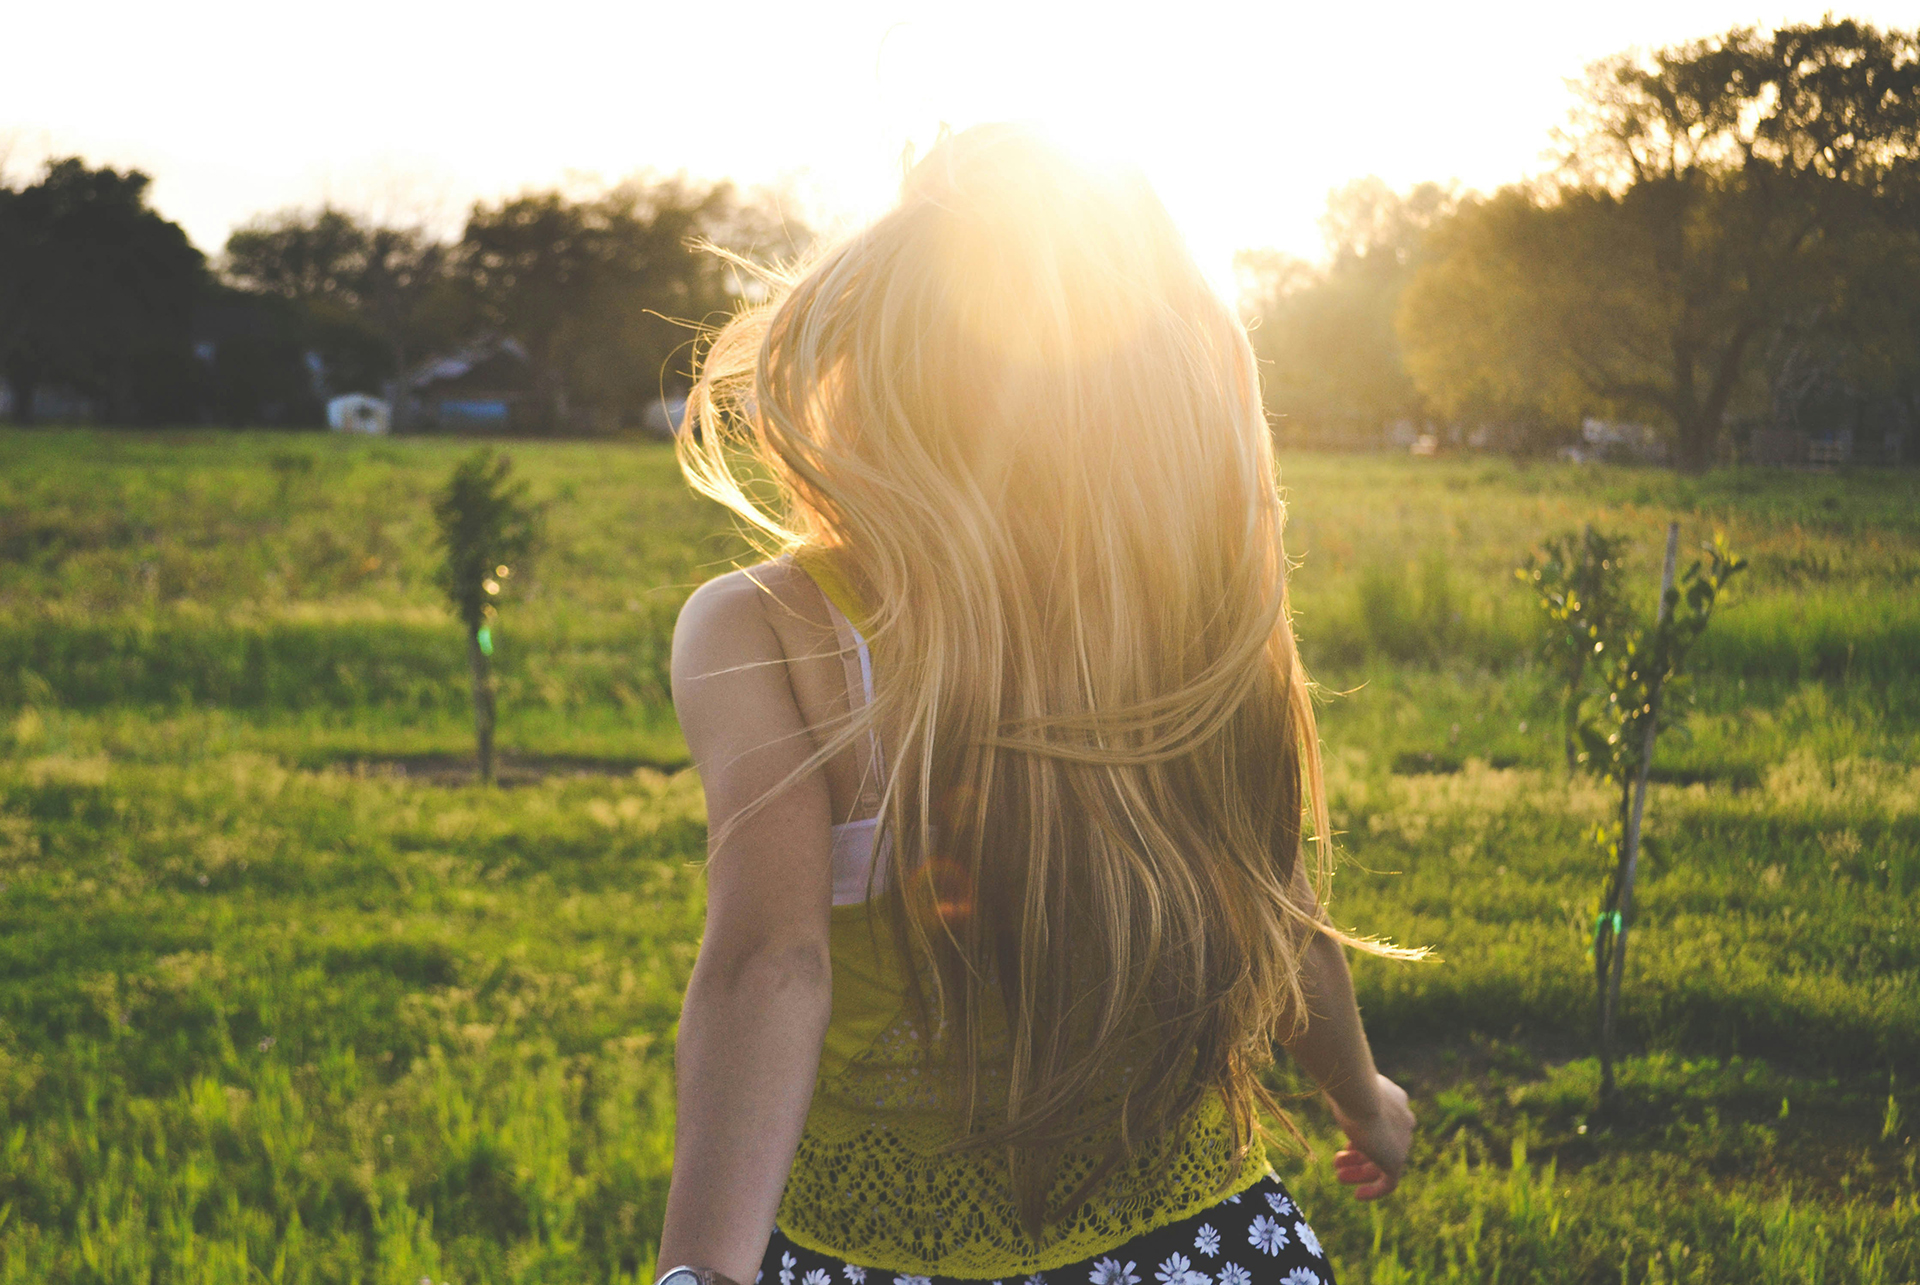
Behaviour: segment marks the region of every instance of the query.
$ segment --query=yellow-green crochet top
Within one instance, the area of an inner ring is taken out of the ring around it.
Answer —
[[[950,1110],[938,1067],[928,1068],[907,1008],[899,963],[877,904],[834,906],[831,915],[832,1011],[812,1102],[776,1221],[796,1244],[855,1263],[901,1274],[996,1280],[1021,1277],[1099,1255],[1145,1232],[1189,1216],[1255,1183],[1268,1171],[1265,1152],[1257,1142],[1237,1159],[1224,1109],[1216,1095],[1166,1134],[1141,1146],[1080,1205],[1034,1239],[1021,1227],[1004,1150],[943,1151],[963,1127]],[[858,626],[862,619],[859,601],[828,560],[818,555],[798,559],[832,602]],[[1090,1173],[1097,1156],[1092,1149],[1064,1157],[1050,1204],[1056,1207]],[[993,1057],[991,1031],[981,1058],[983,1083],[1004,1082],[1006,1062]]]

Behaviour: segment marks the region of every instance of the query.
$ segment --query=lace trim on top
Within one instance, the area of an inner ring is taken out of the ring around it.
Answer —
[[[865,906],[834,912],[834,1015],[814,1097],[778,1215],[784,1234],[810,1249],[901,1274],[993,1279],[1023,1276],[1077,1262],[1197,1212],[1258,1181],[1269,1172],[1264,1150],[1256,1144],[1236,1159],[1230,1125],[1218,1096],[1208,1095],[1190,1115],[1159,1136],[1142,1140],[1086,1201],[1034,1238],[1021,1226],[1005,1151],[949,1151],[964,1127],[949,1103],[952,1074],[923,1060],[920,1040],[894,992],[893,1019],[871,1024],[858,1021],[884,986],[892,946],[867,918]],[[1064,1154],[1048,1203],[1055,1209],[1093,1171],[1109,1132],[1088,1132],[1085,1145]],[[1006,1072],[1004,1026],[999,1026],[982,1050],[983,1099],[1004,1103]],[[870,1034],[866,1048],[847,1057],[849,1043]],[[1129,1068],[1120,1067],[1115,1082],[1123,1085]]]

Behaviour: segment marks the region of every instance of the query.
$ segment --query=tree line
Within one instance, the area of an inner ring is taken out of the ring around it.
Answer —
[[[1318,265],[1266,251],[1239,258],[1277,432],[1303,442],[1375,442],[1386,424],[1477,435],[1486,442],[1532,451],[1567,443],[1588,418],[1644,423],[1660,433],[1680,467],[1702,469],[1773,431],[1871,430],[1910,455],[1920,442],[1920,34],[1835,18],[1768,31],[1745,28],[1644,54],[1624,53],[1590,67],[1551,174],[1483,195],[1429,182],[1397,193],[1375,178],[1335,192],[1323,220],[1328,259]]]
[[[597,192],[536,191],[473,207],[458,238],[441,238],[422,226],[384,223],[329,206],[276,212],[236,229],[212,263],[148,203],[149,177],[66,158],[50,161],[31,183],[0,183],[0,374],[10,390],[12,418],[26,424],[52,391],[118,423],[317,424],[327,395],[350,391],[390,393],[424,358],[486,337],[511,340],[526,366],[524,429],[568,433],[622,428],[654,399],[684,391],[696,327],[725,315],[749,286],[706,242],[760,262],[792,257],[810,236],[769,197],[680,177],[635,179]],[[398,396],[395,415],[404,421],[409,399]]]
[[[1560,447],[1592,419],[1648,426],[1682,466],[1698,470],[1775,435],[1849,429],[1920,457],[1920,34],[1833,18],[1769,31],[1745,28],[1647,53],[1624,53],[1590,67],[1549,174],[1484,195],[1433,182],[1398,191],[1364,178],[1329,197],[1323,263],[1257,251],[1238,260],[1271,415],[1282,441],[1364,447],[1413,432],[1526,452]],[[147,177],[62,159],[26,185],[0,184],[0,365],[17,419],[31,418],[40,390],[73,392],[112,422],[313,423],[326,392],[389,390],[424,358],[484,338],[511,341],[525,368],[526,429],[562,432],[614,429],[686,383],[695,325],[729,311],[745,287],[724,258],[694,248],[704,240],[764,261],[798,253],[809,237],[765,198],[684,179],[639,179],[584,195],[548,189],[473,207],[457,239],[324,207],[269,214],[235,231],[213,264],[147,204]]]

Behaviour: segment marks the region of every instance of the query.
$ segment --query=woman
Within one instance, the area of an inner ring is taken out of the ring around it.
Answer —
[[[1405,954],[1337,932],[1320,908],[1326,825],[1314,721],[1289,622],[1273,462],[1250,349],[1140,176],[1082,166],[1024,128],[995,125],[946,139],[907,175],[899,206],[719,332],[690,403],[699,431],[680,447],[689,479],[763,532],[777,557],[701,586],[680,615],[673,658],[675,704],[707,794],[711,830],[707,927],[679,1026],[676,1154],[659,1260],[677,1279],[815,1285],[941,1279],[1183,1285],[1331,1281],[1317,1237],[1266,1164],[1259,1118],[1281,1113],[1260,1080],[1277,1037],[1323,1089],[1350,1144],[1333,1163],[1362,1200],[1394,1189],[1413,1127],[1404,1092],[1373,1069],[1341,946]]]

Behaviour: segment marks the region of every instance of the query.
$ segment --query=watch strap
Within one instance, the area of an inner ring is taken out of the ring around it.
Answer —
[[[688,1276],[695,1278],[699,1285],[739,1285],[730,1278],[714,1269],[681,1265],[669,1269],[657,1277],[654,1285],[663,1285],[677,1275],[683,1279]]]

